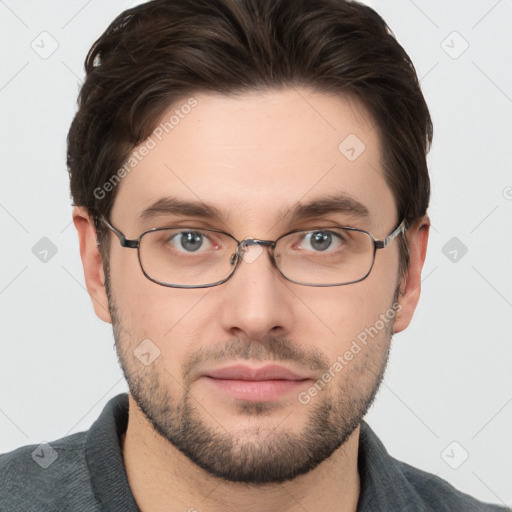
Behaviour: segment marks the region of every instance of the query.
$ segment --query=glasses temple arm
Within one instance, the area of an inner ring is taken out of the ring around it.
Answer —
[[[407,230],[409,226],[408,226],[405,217],[401,222],[385,239],[381,240],[376,240],[375,243],[376,248],[379,249],[387,247],[391,242],[397,236]]]
[[[139,244],[139,240],[131,240],[127,239],[123,233],[116,228],[102,216],[100,217],[94,217],[94,222],[96,229],[97,229],[102,221],[110,231],[112,231],[119,239],[120,243],[122,247],[134,248],[138,248]]]

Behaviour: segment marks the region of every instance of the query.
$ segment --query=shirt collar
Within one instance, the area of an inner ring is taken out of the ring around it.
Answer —
[[[139,512],[128,482],[121,449],[121,437],[126,431],[128,420],[128,393],[123,393],[112,398],[106,405],[98,418],[88,431],[86,445],[86,458],[91,479],[92,490],[102,509],[111,512]]]
[[[381,441],[366,422],[362,420],[361,424],[358,457],[358,467],[360,478],[360,493],[357,512],[372,512],[376,510],[399,510],[403,511],[410,510],[416,501],[419,507],[420,500],[418,495],[405,476],[400,462],[390,456]],[[418,512],[421,508],[416,508]]]

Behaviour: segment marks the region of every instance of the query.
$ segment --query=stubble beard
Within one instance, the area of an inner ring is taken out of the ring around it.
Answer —
[[[261,418],[258,427],[230,431],[215,421],[215,410],[209,410],[194,397],[192,385],[187,379],[191,364],[183,364],[183,388],[164,368],[162,355],[158,364],[144,366],[133,354],[136,343],[124,328],[110,289],[106,285],[118,359],[134,401],[156,431],[194,463],[213,476],[227,481],[256,485],[280,483],[309,472],[327,459],[344,444],[358,426],[373,402],[383,379],[388,360],[393,322],[388,323],[380,339],[373,339],[328,385],[337,387],[335,392],[321,391],[306,406],[297,401],[296,408],[308,407],[307,419],[299,432],[287,427],[288,420],[293,417],[293,410],[273,430],[265,426],[265,417],[274,414],[275,404],[262,402],[237,402],[236,415]],[[252,361],[285,360],[299,361],[317,368],[327,362],[315,353],[302,353],[287,339],[274,337],[254,342],[236,339],[226,344],[215,356],[230,361],[243,359]],[[174,398],[181,392],[181,398]]]

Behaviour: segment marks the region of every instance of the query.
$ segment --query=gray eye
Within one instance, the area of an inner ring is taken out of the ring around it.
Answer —
[[[179,234],[180,238],[180,243],[182,248],[186,250],[191,252],[196,251],[201,248],[203,241],[203,234],[196,232],[183,232]]]
[[[310,240],[310,244],[312,248],[319,251],[323,251],[329,248],[332,242],[332,234],[328,232],[318,231],[320,232],[314,232],[309,235]]]

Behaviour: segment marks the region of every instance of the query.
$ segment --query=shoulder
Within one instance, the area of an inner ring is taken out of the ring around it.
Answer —
[[[89,476],[85,454],[86,432],[81,432],[47,443],[22,446],[8,453],[0,454],[0,511],[11,510],[38,511],[75,510],[73,503],[89,501],[88,490],[90,489]]]
[[[421,470],[395,458],[390,455],[379,438],[367,423],[363,421],[361,425],[358,464],[361,482],[360,507],[358,511],[364,512],[376,510],[399,510],[403,512],[504,512],[512,510],[500,506],[484,503],[460,491],[446,481],[434,474]]]
[[[400,467],[402,473],[414,492],[425,506],[426,510],[430,510],[438,512],[451,512],[455,511],[474,512],[504,512],[509,511],[512,509],[482,502],[467,494],[463,493],[441,478],[435,475],[411,466],[404,462],[399,461],[395,459],[395,463]]]

